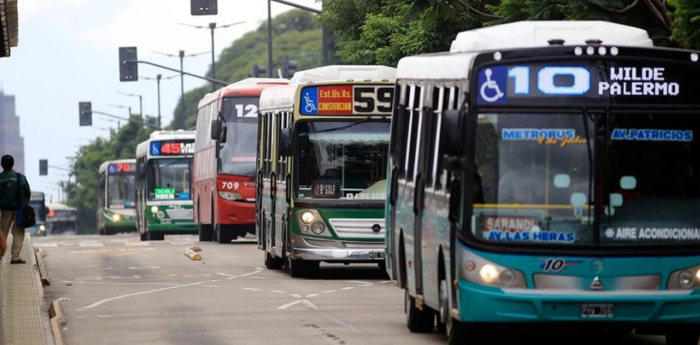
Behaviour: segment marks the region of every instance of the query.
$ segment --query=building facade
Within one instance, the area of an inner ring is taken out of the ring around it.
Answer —
[[[25,173],[24,139],[20,134],[20,125],[19,118],[16,114],[15,107],[15,96],[6,94],[0,89],[0,155],[11,154],[15,160],[15,170],[20,172]]]

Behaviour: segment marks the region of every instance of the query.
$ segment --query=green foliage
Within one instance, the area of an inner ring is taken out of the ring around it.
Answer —
[[[274,17],[272,22],[274,77],[278,77],[277,70],[282,68],[282,63],[285,57],[298,62],[298,70],[302,70],[322,66],[322,34],[321,25],[313,14],[300,10],[293,10]],[[217,79],[235,82],[252,76],[252,71],[255,64],[267,66],[267,22],[260,24],[257,30],[247,33],[233,43],[223,51],[216,64],[217,72]],[[181,103],[179,103],[174,112],[174,119],[170,127],[176,129],[193,127],[196,122],[196,113],[198,104],[202,97],[212,90],[210,83],[206,85],[190,91],[185,94],[185,103],[186,115],[184,124],[182,120]],[[207,76],[212,77],[211,66]]]
[[[680,44],[682,47],[690,49],[700,50],[700,2],[696,0],[668,0],[668,3],[675,8],[674,15],[674,29],[672,39]]]
[[[102,163],[109,160],[134,158],[137,144],[148,138],[154,129],[141,126],[133,122],[129,122],[118,130],[111,130],[111,135],[109,140],[98,138],[86,145],[81,146],[75,156],[69,158],[75,178],[75,185],[70,186],[68,205],[78,208],[78,216],[83,230],[89,229],[86,233],[92,233],[96,232],[97,198],[97,191],[99,175],[98,170]],[[152,124],[156,124],[156,118],[147,116],[146,121]],[[131,115],[132,119],[139,120],[139,115]]]

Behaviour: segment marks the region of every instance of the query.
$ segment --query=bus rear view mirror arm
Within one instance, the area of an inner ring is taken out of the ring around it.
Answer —
[[[459,125],[462,114],[459,110],[447,110],[442,113],[442,120],[440,132],[440,145],[443,151],[446,156],[458,156],[460,152],[461,142],[460,138],[462,137],[460,130],[461,129]]]
[[[292,155],[291,140],[291,128],[280,128],[278,134],[277,149],[279,156],[288,157]]]

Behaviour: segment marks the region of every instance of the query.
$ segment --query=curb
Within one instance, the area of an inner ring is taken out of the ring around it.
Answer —
[[[201,255],[196,252],[201,251],[201,248],[195,246],[191,246],[191,247],[186,248],[184,254],[192,260],[197,261],[201,261],[202,259]]]
[[[39,268],[39,273],[42,284],[44,286],[50,285],[50,282],[48,276],[48,272],[46,268],[46,266],[43,260],[43,252],[42,248],[36,248],[35,251],[35,256],[38,268]]]
[[[49,308],[49,313],[51,328],[54,337],[54,341],[56,345],[65,345],[62,334],[61,330],[61,326],[65,325],[66,319],[63,313],[58,301],[53,301]]]

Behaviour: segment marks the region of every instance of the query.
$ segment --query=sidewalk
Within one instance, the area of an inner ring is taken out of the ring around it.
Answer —
[[[0,299],[2,308],[0,322],[0,345],[42,345],[53,344],[53,337],[50,332],[50,326],[48,318],[48,312],[43,299],[43,289],[39,276],[38,267],[30,235],[26,235],[21,257],[28,263],[10,265],[10,250],[13,237],[10,235],[7,241],[7,251],[0,265]]]

